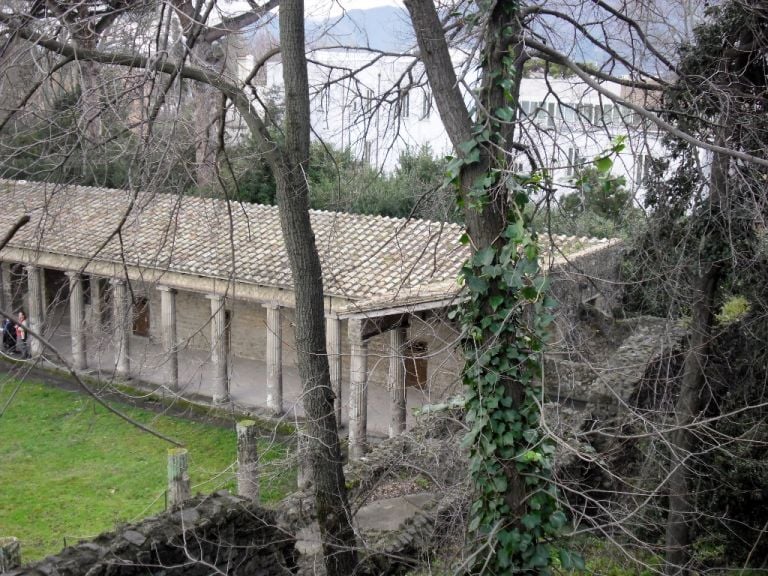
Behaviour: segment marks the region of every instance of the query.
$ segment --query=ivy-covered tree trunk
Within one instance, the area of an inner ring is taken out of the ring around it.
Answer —
[[[466,440],[470,450],[470,469],[475,491],[469,528],[478,535],[470,564],[472,573],[504,574],[546,572],[551,561],[550,539],[566,524],[565,515],[557,509],[554,485],[549,479],[554,446],[540,434],[541,378],[541,350],[546,321],[545,283],[540,270],[538,241],[525,210],[537,188],[537,178],[512,173],[515,123],[524,56],[520,1],[478,1],[478,25],[483,27],[481,86],[476,95],[479,103],[473,118],[459,90],[443,29],[434,5],[430,0],[406,0],[434,98],[457,155],[448,170],[458,187],[466,224],[466,239],[474,253],[462,270],[468,300],[458,315],[462,325],[465,360],[464,381],[467,391],[466,407],[471,429]],[[560,557],[565,568],[572,566],[574,557],[564,551]]]
[[[696,215],[704,232],[699,246],[698,261],[694,263],[696,269],[693,273],[690,336],[684,364],[680,391],[675,407],[675,428],[670,437],[670,442],[669,507],[666,531],[666,573],[672,575],[689,573],[690,547],[692,543],[692,515],[694,511],[691,484],[691,472],[694,456],[698,443],[694,427],[698,418],[703,412],[708,394],[705,375],[705,369],[713,337],[712,328],[715,300],[722,271],[725,246],[723,235],[723,203],[728,197],[728,176],[729,158],[722,154],[715,154],[710,169],[708,205],[702,214]],[[719,143],[725,142],[721,135]]]

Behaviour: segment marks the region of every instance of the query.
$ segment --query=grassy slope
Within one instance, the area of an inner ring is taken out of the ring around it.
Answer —
[[[166,450],[170,445],[126,423],[82,395],[25,381],[0,421],[0,536],[15,536],[22,540],[23,561],[30,561],[59,550],[66,539],[68,543],[111,529],[119,522],[127,522],[163,510],[166,475]],[[184,443],[190,449],[190,474],[194,493],[233,487],[236,448],[234,431],[158,415],[144,410],[120,406],[130,416]],[[283,466],[262,481],[262,501],[276,501],[288,492],[295,477],[290,467]],[[0,410],[5,404],[17,383],[3,379],[0,383]],[[265,463],[279,459],[285,453],[280,447],[262,447],[262,458]]]

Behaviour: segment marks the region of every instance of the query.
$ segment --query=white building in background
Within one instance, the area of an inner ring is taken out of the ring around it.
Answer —
[[[362,49],[318,49],[310,52],[308,70],[314,135],[335,148],[348,150],[358,159],[388,172],[396,168],[401,154],[407,150],[416,151],[427,145],[434,156],[452,155],[452,147],[442,123],[422,66],[412,55],[394,56]],[[611,174],[625,177],[627,187],[634,191],[641,190],[652,158],[664,155],[658,132],[637,114],[586,85],[579,78],[527,77],[522,82],[519,111],[518,141],[527,143],[536,162],[550,174],[557,189],[565,193],[579,171],[610,151],[618,137],[624,137],[624,151],[611,155],[615,163]],[[266,65],[259,82],[267,93],[279,94],[282,86],[282,68],[278,58]],[[602,82],[601,87],[608,93],[644,106],[652,105],[653,101],[644,101],[648,94],[611,82]],[[515,167],[523,173],[532,167],[525,152],[516,152]],[[242,75],[246,74],[253,60],[250,55],[240,68]]]

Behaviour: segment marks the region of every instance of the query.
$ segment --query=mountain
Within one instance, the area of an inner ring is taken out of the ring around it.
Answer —
[[[307,36],[320,45],[334,46],[339,45],[370,48],[384,51],[399,52],[410,49],[415,43],[409,17],[405,9],[388,6],[366,9],[349,10],[344,15],[329,19],[307,21]]]

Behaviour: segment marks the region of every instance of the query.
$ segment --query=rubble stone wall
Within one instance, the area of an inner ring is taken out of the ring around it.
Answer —
[[[90,541],[79,543],[43,560],[6,573],[4,576],[146,576],[182,574],[186,576],[206,576],[212,574],[279,576],[289,574],[295,564],[294,555],[295,538],[278,527],[277,518],[274,512],[261,508],[242,498],[221,491],[215,494],[187,501],[182,509],[159,515],[111,533],[105,533]]]

